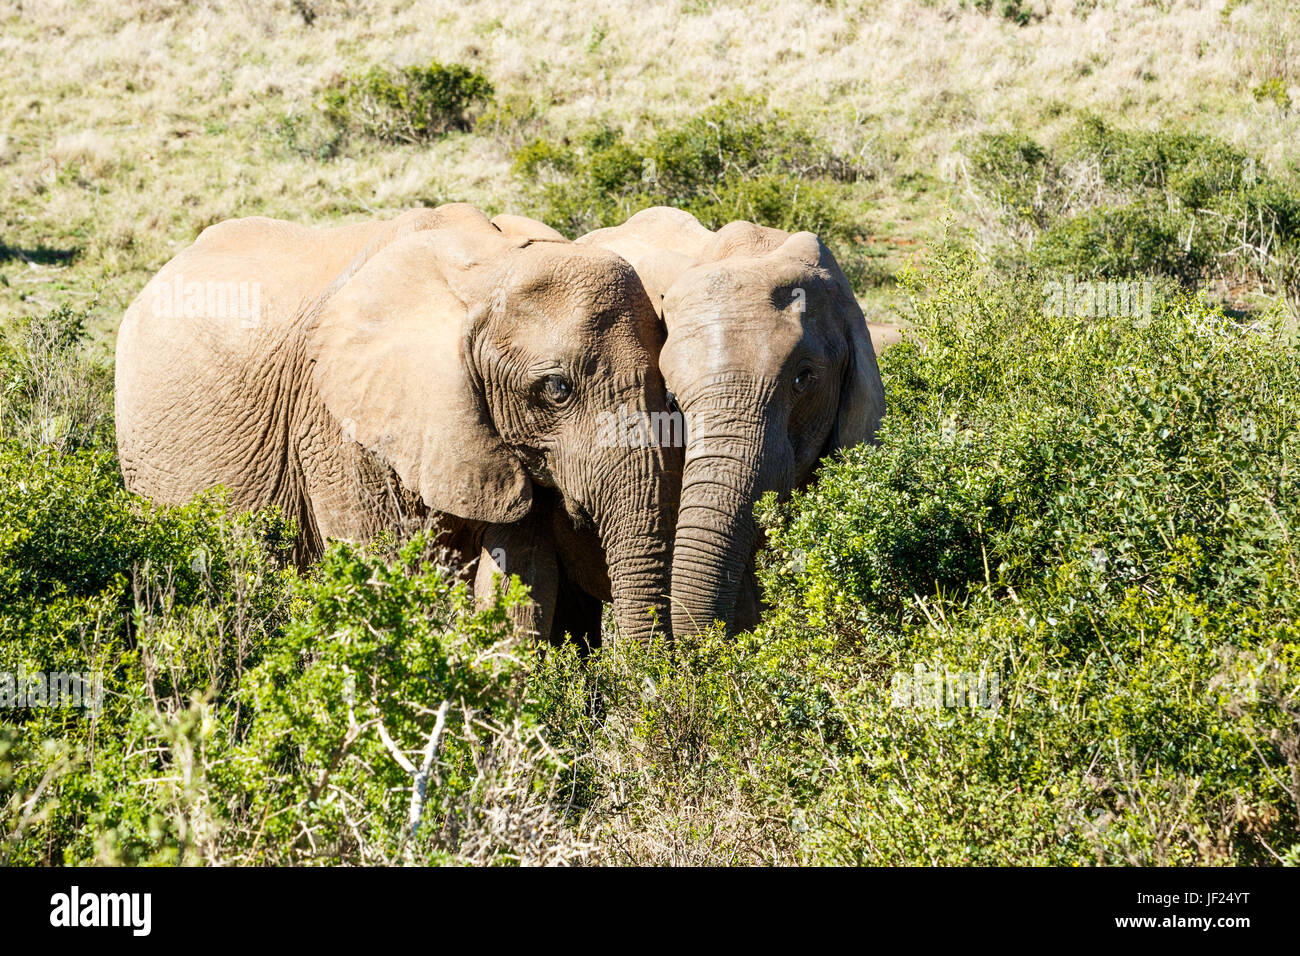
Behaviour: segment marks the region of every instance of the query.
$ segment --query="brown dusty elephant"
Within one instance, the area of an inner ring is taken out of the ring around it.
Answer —
[[[818,461],[832,452],[870,439],[884,413],[884,392],[868,327],[847,280],[829,250],[810,232],[790,233],[736,221],[713,233],[686,211],[657,206],[638,213],[621,226],[593,231],[576,242],[617,252],[635,267],[668,331],[659,366],[686,422],[686,454],[673,557],[672,596],[674,633],[684,634],[721,619],[734,631],[754,626],[761,610],[753,560],[760,539],[752,508],[761,494],[772,490],[783,496],[810,481]],[[528,235],[527,221],[514,217],[500,226],[514,235]]]
[[[278,505],[299,522],[301,557],[314,557],[329,538],[363,540],[394,525],[434,525],[464,560],[480,559],[476,592],[493,585],[493,571],[516,573],[532,587],[534,603],[520,621],[546,638],[568,632],[598,641],[601,600],[612,601],[620,633],[639,639],[649,634],[653,607],[665,625],[673,517],[679,488],[681,451],[659,447],[595,447],[597,416],[616,407],[663,413],[665,388],[656,362],[663,334],[637,276],[626,262],[606,250],[505,236],[473,207],[455,205],[409,212],[389,221],[320,229],[262,218],[232,220],[210,227],[160,271],[127,311],[118,336],[115,401],[120,460],[128,487],[160,502],[178,503],[211,486],[224,485],[239,508]]]

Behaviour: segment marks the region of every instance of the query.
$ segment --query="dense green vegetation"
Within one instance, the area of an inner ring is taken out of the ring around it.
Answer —
[[[217,495],[177,508],[154,508],[123,490],[114,461],[105,370],[87,356],[79,314],[61,309],[13,334],[3,354],[4,442],[0,449],[0,672],[100,671],[103,707],[0,709],[0,859],[10,862],[383,862],[1237,863],[1300,863],[1300,485],[1300,341],[1279,314],[1239,319],[1174,288],[1144,317],[1084,317],[1043,308],[1042,274],[999,278],[956,247],[936,250],[925,273],[908,275],[917,331],[882,357],[891,410],[875,446],[852,449],[793,501],[761,506],[769,541],[760,572],[772,608],[752,635],[610,649],[582,662],[569,649],[543,654],[510,632],[506,612],[520,588],[475,611],[456,572],[425,539],[334,546],[309,574],[286,566],[288,526],[276,513],[232,515]]]
[[[617,129],[602,125],[561,143],[538,137],[517,151],[514,164],[518,173],[536,181],[537,201],[544,220],[572,236],[603,226],[617,225],[649,205],[674,205],[692,212],[711,229],[741,218],[785,229],[811,228],[833,239],[847,238],[857,225],[836,202],[835,183],[853,181],[860,173],[849,160],[827,153],[812,134],[787,115],[768,111],[752,100],[737,100],[719,104],[680,124],[666,127],[646,139],[631,142]]]
[[[661,127],[653,135],[633,140],[609,125],[596,125],[575,136],[533,138],[515,151],[515,174],[527,183],[529,211],[573,238],[598,227],[619,225],[636,212],[652,205],[672,205],[689,211],[711,230],[732,221],[746,220],[791,231],[811,230],[837,245],[846,274],[860,286],[879,284],[885,277],[860,245],[867,233],[864,206],[851,185],[869,174],[852,160],[828,150],[809,129],[788,113],[770,110],[751,99],[736,99],[717,104],[682,122]]]
[[[1255,286],[1271,289],[1293,302],[1300,300],[1300,188],[1268,176],[1258,158],[1211,137],[1185,132],[1123,130],[1090,116],[1067,134],[1055,152],[1021,134],[981,134],[966,145],[972,175],[998,207],[1019,240],[1010,259],[1081,276],[1115,278],[1158,275],[1171,277],[1189,287],[1216,281],[1228,297],[1234,289]]]
[[[551,17],[508,2],[113,3],[12,5],[4,14],[4,232],[0,239],[0,862],[826,862],[1295,863],[1300,852],[1300,705],[1296,629],[1296,319],[1300,314],[1300,167],[1297,163],[1297,5],[1287,0],[1118,4],[977,0],[757,6],[726,0],[620,8],[550,0]],[[735,218],[817,231],[830,243],[872,320],[917,326],[881,363],[892,404],[878,447],[855,450],[791,503],[762,506],[769,544],[760,568],[772,607],[755,634],[596,654],[538,653],[503,626],[517,589],[475,612],[443,556],[421,539],[336,548],[306,575],[285,563],[290,527],[278,514],[234,515],[219,495],[158,509],[124,491],[114,456],[111,331],[150,275],[212,222],[253,214],[330,226],[450,201],[542,217],[571,236],[667,201],[716,226]],[[7,708],[5,676],[99,673],[104,695],[95,708]],[[1091,282],[1142,290],[1146,309],[1057,307],[1048,289]],[[947,228],[977,254],[933,249]],[[920,253],[926,273],[902,271]]]
[[[336,77],[318,93],[312,111],[284,113],[269,131],[269,139],[289,154],[323,163],[338,157],[352,139],[369,140],[384,144],[423,145],[448,133],[471,129],[474,119],[493,103],[494,90],[490,81],[479,72],[458,64],[445,65],[434,60],[426,66],[414,65],[395,70],[377,64]]]
[[[801,659],[817,663],[786,691],[804,714],[826,707],[805,731],[791,774],[809,786],[809,825],[821,857],[846,862],[1174,863],[1299,861],[1300,715],[1300,585],[1293,537],[1299,522],[1300,351],[1293,328],[1270,319],[1239,324],[1189,296],[1164,301],[1149,319],[1063,317],[1025,305],[1030,289],[981,279],[962,255],[940,256],[936,284],[918,287],[920,337],[885,354],[891,407],[878,448],[858,448],[824,474],[815,490],[768,512],[771,545],[764,583],[776,606],[754,639],[767,655],[789,635],[818,635]],[[952,708],[895,707],[882,688],[888,677],[921,664],[940,671],[1001,674],[1001,705],[991,719]]]

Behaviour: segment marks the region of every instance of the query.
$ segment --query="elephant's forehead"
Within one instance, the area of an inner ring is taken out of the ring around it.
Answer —
[[[719,271],[682,292],[676,285],[664,303],[664,319],[671,342],[676,339],[698,348],[736,348],[751,342],[755,347],[786,350],[797,344],[804,334],[805,320],[811,307],[822,308],[822,296],[811,285],[801,286],[776,281],[776,277],[761,275],[737,275]]]
[[[823,269],[793,257],[775,254],[757,257],[735,257],[716,263],[701,264],[681,274],[668,289],[664,299],[665,312],[674,312],[678,321],[690,321],[693,316],[720,316],[731,321],[743,321],[757,313],[783,312],[791,308],[803,313],[811,306],[824,306],[826,300],[834,295],[834,278]]]
[[[706,317],[672,326],[661,355],[661,366],[670,383],[692,381],[702,377],[732,374],[761,378],[776,377],[806,337],[797,318],[769,308],[724,316]]]
[[[617,255],[599,248],[554,242],[535,242],[520,250],[503,279],[502,285],[509,293],[549,300],[558,306],[599,310],[629,306],[638,295],[645,296],[633,268]]]
[[[830,304],[823,275],[805,265],[792,264],[786,269],[766,258],[761,260],[734,261],[707,269],[699,269],[675,283],[664,303],[664,318],[669,334],[661,356],[661,366],[671,389],[688,392],[696,383],[724,378],[775,379],[801,345],[818,352],[823,334],[820,318]]]

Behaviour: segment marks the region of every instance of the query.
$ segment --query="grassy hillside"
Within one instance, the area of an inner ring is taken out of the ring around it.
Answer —
[[[1293,3],[879,1],[820,5],[692,3],[601,8],[569,3],[123,2],[9,6],[0,16],[0,211],[0,674],[99,673],[82,707],[0,709],[0,863],[453,863],[1300,864],[1300,404],[1300,54]],[[506,626],[517,585],[475,610],[454,567],[423,538],[334,546],[309,574],[292,570],[282,515],[233,515],[215,492],[180,508],[152,508],[123,489],[113,449],[111,342],[122,311],[150,274],[209,223],[244,214],[338,223],[451,200],[540,215],[569,233],[618,220],[648,202],[675,202],[712,224],[740,217],[820,232],[831,244],[872,317],[913,330],[880,360],[890,408],[878,445],[851,450],[790,502],[763,501],[760,577],[771,609],[753,633],[597,654],[540,653]]]
[[[681,126],[714,104],[748,98],[778,114],[780,130],[797,130],[837,163],[831,194],[814,198],[808,217],[815,225],[834,213],[836,254],[857,261],[859,292],[882,320],[898,311],[892,278],[948,214],[975,230],[984,248],[1002,240],[998,203],[971,169],[970,138],[989,132],[1025,132],[1050,147],[1086,115],[1141,129],[1173,128],[1212,136],[1257,159],[1259,173],[1293,178],[1300,138],[1300,56],[1296,7],[1281,0],[1207,2],[886,0],[801,6],[712,2],[629,4],[614,11],[565,0],[478,3],[322,0],[194,3],[126,0],[9,5],[0,14],[0,176],[5,183],[0,230],[0,314],[37,314],[62,303],[93,307],[97,334],[110,335],[122,311],[152,271],[211,222],[232,216],[267,215],[315,223],[391,214],[415,204],[464,199],[494,211],[553,212],[535,188],[550,172],[516,162],[519,150],[534,141],[579,144],[594,130],[614,130],[636,143]],[[349,73],[426,64],[432,60],[479,70],[495,90],[489,104],[478,104],[466,129],[412,144],[356,135],[342,140],[321,118],[321,95]],[[799,163],[777,172],[797,179]]]

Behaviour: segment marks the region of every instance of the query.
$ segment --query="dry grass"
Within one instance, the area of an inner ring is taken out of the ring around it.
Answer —
[[[80,305],[99,292],[99,335],[110,337],[125,306],[151,273],[207,224],[232,215],[267,214],[314,223],[389,214],[416,203],[466,199],[493,211],[517,207],[523,189],[510,170],[510,149],[519,131],[450,136],[426,148],[354,144],[338,159],[323,163],[287,150],[276,134],[282,116],[310,112],[316,89],[344,70],[377,62],[402,65],[434,58],[477,66],[495,83],[499,96],[533,104],[545,124],[561,132],[601,115],[635,133],[726,95],[747,91],[790,110],[876,174],[860,188],[874,210],[872,242],[884,242],[892,262],[902,262],[960,192],[953,146],[964,136],[987,129],[1020,128],[1048,140],[1083,109],[1138,126],[1178,121],[1259,152],[1275,168],[1297,161],[1287,146],[1300,140],[1298,112],[1250,93],[1260,82],[1276,78],[1300,104],[1300,50],[1286,44],[1300,17],[1284,0],[1217,2],[1113,0],[1035,3],[1047,15],[1023,27],[952,0],[877,0],[809,6],[715,2],[598,5],[570,0],[494,0],[468,5],[452,0],[218,0],[197,5],[173,0],[53,1],[12,7],[0,16],[0,178],[4,183],[0,314],[41,312],[64,300]]]

